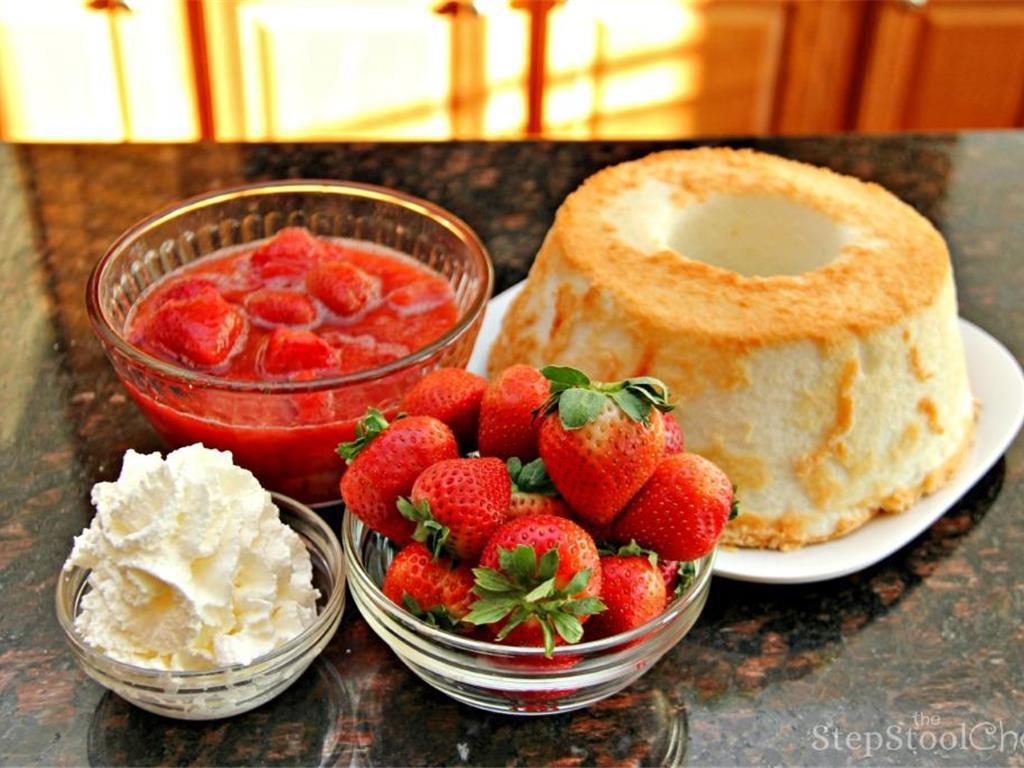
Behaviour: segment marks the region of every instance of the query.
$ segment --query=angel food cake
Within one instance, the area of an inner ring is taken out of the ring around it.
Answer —
[[[651,373],[672,387],[688,448],[718,463],[736,483],[741,512],[729,525],[722,542],[738,546],[789,548],[838,537],[882,512],[900,512],[953,476],[972,439],[975,416],[958,326],[955,288],[948,250],[940,234],[923,217],[881,187],[815,167],[750,151],[707,148],[659,153],[598,172],[562,203],[523,289],[511,307],[489,361],[492,373],[519,362],[537,365],[553,362],[585,368],[603,380]]]

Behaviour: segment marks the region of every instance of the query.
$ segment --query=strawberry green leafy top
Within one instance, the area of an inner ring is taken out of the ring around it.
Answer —
[[[440,558],[451,534],[450,528],[437,521],[432,515],[429,502],[425,499],[415,502],[410,499],[399,497],[396,501],[398,510],[404,518],[416,524],[412,537],[414,541],[423,543],[432,554],[435,561]]]
[[[604,543],[598,546],[599,554],[603,556],[640,557],[645,557],[653,567],[657,567],[659,560],[658,554],[654,551],[640,546],[635,539],[631,539],[628,545],[617,545],[609,543]]]
[[[652,407],[663,412],[671,411],[675,406],[669,403],[669,391],[666,385],[657,378],[646,376],[626,379],[608,383],[593,381],[584,373],[572,367],[551,365],[542,368],[541,372],[550,382],[550,396],[540,408],[540,412],[546,414],[558,411],[561,422],[566,429],[577,429],[594,420],[600,412],[606,399],[611,399],[628,418],[648,425]]]
[[[506,620],[495,640],[504,640],[515,627],[530,619],[535,619],[541,627],[546,657],[552,657],[556,634],[569,644],[581,641],[583,633],[580,617],[606,610],[604,603],[597,597],[577,597],[589,583],[591,572],[589,568],[579,570],[562,589],[555,586],[559,561],[558,548],[550,548],[538,561],[533,546],[519,545],[513,550],[499,549],[499,569],[481,567],[472,569],[477,581],[473,591],[480,597],[463,620],[480,626]]]
[[[512,457],[507,460],[506,464],[509,474],[513,492],[533,493],[550,496],[557,496],[557,491],[546,470],[543,460],[539,458],[525,464],[517,457]]]
[[[388,419],[377,409],[370,407],[362,419],[357,422],[355,429],[356,436],[353,441],[338,444],[337,453],[350,465],[355,457],[389,425]],[[402,417],[401,413],[398,418]]]

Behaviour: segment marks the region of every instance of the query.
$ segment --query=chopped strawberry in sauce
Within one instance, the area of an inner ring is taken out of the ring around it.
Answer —
[[[278,290],[263,288],[248,295],[245,300],[245,307],[251,315],[268,323],[292,325],[306,325],[313,322],[317,317],[317,309],[309,297],[296,291]]]
[[[219,293],[218,284],[209,278],[196,278],[192,277],[177,281],[168,286],[166,290],[161,293],[160,299],[161,303],[172,300],[189,299],[204,293]]]
[[[453,298],[453,294],[450,284],[442,278],[427,277],[403,286],[391,292],[387,297],[387,303],[400,314],[414,314],[439,307],[451,302]]]
[[[291,227],[282,230],[273,238],[252,252],[251,264],[263,278],[279,276],[295,276],[304,274],[315,264],[322,249],[321,243],[304,228]]]
[[[381,365],[408,355],[411,351],[405,345],[391,342],[381,342],[368,334],[354,335],[341,332],[328,332],[322,336],[339,354],[338,365],[342,373],[349,373]]]
[[[336,352],[326,341],[310,331],[277,328],[271,333],[262,356],[262,369],[268,373],[278,374],[327,369],[333,366],[336,359]]]
[[[241,380],[320,378],[373,368],[405,356],[443,336],[458,319],[454,295],[447,280],[420,263],[388,249],[354,242],[317,239],[302,228],[287,228],[253,249],[232,249],[204,257],[175,271],[143,297],[129,317],[127,332],[132,341],[154,355],[198,369],[216,368],[218,375]]]
[[[379,297],[379,282],[362,270],[346,261],[324,261],[309,271],[306,277],[306,286],[310,293],[321,301],[329,310],[343,317],[359,313],[377,301]]]
[[[245,325],[245,320],[238,310],[213,290],[203,290],[189,297],[172,299],[162,304],[152,316],[143,333],[180,361],[200,367],[214,366],[224,362],[231,353],[237,340]]]

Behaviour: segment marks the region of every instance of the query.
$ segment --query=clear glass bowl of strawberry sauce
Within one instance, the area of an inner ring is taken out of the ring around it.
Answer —
[[[694,574],[687,588],[671,601],[663,613],[635,630],[601,639],[556,647],[549,659],[541,648],[511,646],[450,632],[427,623],[388,599],[381,590],[385,571],[398,550],[389,540],[367,528],[353,513],[345,511],[341,532],[351,593],[364,619],[409,669],[428,684],[463,703],[488,711],[521,715],[545,715],[587,707],[627,687],[647,671],[688,633],[704,608],[710,586],[715,550],[696,562]]]
[[[337,500],[343,463],[334,450],[339,443],[353,439],[356,420],[372,405],[389,414],[416,380],[437,367],[466,365],[493,285],[493,268],[482,243],[465,223],[434,204],[392,190],[350,182],[300,180],[252,184],[191,198],[137,223],[116,240],[92,272],[86,293],[91,323],[126,390],[162,438],[172,447],[198,442],[232,452],[237,463],[254,472],[264,486],[312,504]],[[374,298],[366,307],[345,315],[353,292],[346,283],[312,282],[309,273],[289,274],[288,252],[280,264],[270,243],[293,227],[323,244],[325,261],[355,263],[373,277]],[[421,286],[442,286],[448,312],[420,314],[415,291]],[[173,337],[178,326],[215,325],[226,317],[231,321],[185,345]],[[194,316],[152,319],[162,311],[158,300]],[[421,270],[423,279],[402,278],[403,270]],[[391,270],[386,258],[406,262]],[[291,304],[278,303],[283,293]]]

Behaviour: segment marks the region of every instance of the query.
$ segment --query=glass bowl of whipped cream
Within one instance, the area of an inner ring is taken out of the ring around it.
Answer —
[[[183,488],[161,464],[160,454],[143,455],[128,452],[118,483],[99,483],[92,492],[97,514],[91,527],[75,540],[75,547],[57,582],[56,613],[77,663],[96,682],[144,710],[176,719],[209,720],[233,716],[268,702],[297,680],[333,637],[344,610],[346,574],[341,546],[329,526],[311,508],[282,495],[263,491],[248,472],[231,467],[253,479],[254,487],[232,475],[228,483],[237,495],[222,502],[254,510],[249,519],[231,519],[206,498],[193,506],[200,510],[191,520],[188,510],[177,516],[177,536],[168,530],[167,509],[141,504],[140,493],[172,499],[175,495],[195,501],[199,482]],[[173,452],[166,460],[169,467],[182,452],[209,451],[197,445]],[[135,483],[134,493],[117,491],[126,479]]]

